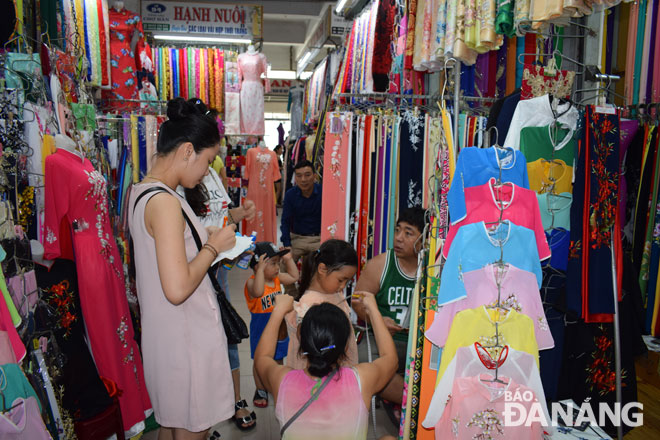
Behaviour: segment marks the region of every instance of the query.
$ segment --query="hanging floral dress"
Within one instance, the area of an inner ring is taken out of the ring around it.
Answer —
[[[127,99],[139,100],[138,90],[137,71],[143,68],[152,72],[151,51],[144,38],[142,23],[140,17],[132,12],[125,9],[117,11],[112,7],[109,11],[111,66],[111,90],[103,92],[103,98],[114,100],[107,103],[107,107],[125,109],[133,107],[138,107],[138,103],[120,102]],[[131,49],[131,41],[135,32],[139,33],[135,53]]]
[[[255,147],[247,150],[246,161],[246,171],[249,181],[248,185],[247,198],[255,203],[256,209],[256,217],[251,221],[247,221],[246,233],[257,232],[257,241],[277,242],[276,224],[277,226],[274,187],[274,182],[281,179],[277,157],[274,152],[266,148]]]

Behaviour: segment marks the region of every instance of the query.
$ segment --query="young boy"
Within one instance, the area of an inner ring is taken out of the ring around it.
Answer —
[[[250,264],[255,274],[246,282],[244,293],[248,308],[251,312],[250,337],[251,356],[254,360],[254,354],[262,333],[269,319],[275,303],[275,296],[283,293],[280,285],[295,283],[299,277],[299,272],[288,249],[278,250],[272,242],[260,242],[255,245],[254,255]],[[256,407],[263,408],[268,406],[268,394],[255,369],[253,369],[256,388],[253,403]],[[274,359],[281,364],[288,351],[288,340],[286,327],[284,325],[280,330],[280,334]],[[279,273],[280,263],[284,263],[286,273]]]

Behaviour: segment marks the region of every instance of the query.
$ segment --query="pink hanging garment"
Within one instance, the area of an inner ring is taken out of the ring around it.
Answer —
[[[350,163],[349,159],[352,135],[352,113],[331,113],[326,119],[326,133],[324,153],[323,206],[334,207],[330,209],[323,209],[321,223],[321,242],[333,238],[345,240],[349,237],[346,231],[347,215],[347,200],[349,180],[348,181]]]
[[[34,270],[33,270],[21,275],[17,275],[9,279],[7,283],[7,286],[16,307],[18,311],[23,318],[27,318],[29,313],[35,306],[39,298],[39,292],[37,286],[36,278]]]
[[[486,350],[480,344],[476,343],[469,346],[461,347],[457,350],[455,356],[434,391],[429,407],[422,424],[425,428],[432,429],[442,417],[451,395],[453,385],[456,379],[462,377],[474,377],[484,373],[494,374],[492,370],[484,366],[483,359],[492,359]],[[549,423],[551,419],[548,410],[539,370],[533,356],[506,346],[507,351],[498,364],[498,376],[510,378],[516,383],[523,384],[531,389],[542,406],[543,414]],[[553,428],[549,426],[544,426],[546,431],[552,432]]]
[[[17,363],[16,357],[7,331],[0,331],[0,365],[3,365],[11,363]]]
[[[505,424],[504,412],[508,410],[505,396],[518,393],[535,393],[529,387],[517,383],[511,378],[501,377],[506,381],[505,385],[486,381],[494,377],[489,374],[482,374],[477,376],[455,378],[449,400],[441,418],[435,426],[435,440],[457,439],[462,440],[485,439],[497,439],[536,440],[543,438],[541,426],[536,420],[532,423]],[[523,413],[528,415],[532,408],[533,401],[518,402],[527,410]]]
[[[36,399],[32,397],[25,398],[18,398],[10,405],[14,407],[9,411],[5,413],[0,413],[0,437],[4,440],[53,440],[43,422]]]
[[[490,264],[480,269],[462,273],[467,296],[465,299],[450,303],[445,305],[437,311],[433,322],[427,332],[433,336],[437,345],[443,346],[447,338],[454,316],[460,311],[477,307],[481,305],[494,305],[498,298],[498,291],[497,280],[500,284],[500,304],[508,309],[512,309],[531,318],[534,323],[534,331],[538,346],[540,350],[554,348],[554,342],[548,326],[543,307],[535,274],[517,268],[507,263],[502,271],[494,265]]]
[[[246,232],[257,231],[257,241],[267,241],[277,243],[277,235],[276,230],[277,222],[274,189],[274,181],[281,179],[277,158],[274,152],[264,147],[255,147],[248,150],[246,157],[246,176],[249,180],[247,194],[247,198],[255,203],[257,212],[254,219],[246,222]]]
[[[630,7],[628,39],[626,56],[625,73],[626,71],[625,80],[625,92],[626,102],[632,104],[633,100],[634,77],[635,55],[635,49],[637,34],[637,27],[639,10],[639,6],[638,2],[633,2]]]
[[[243,134],[263,135],[265,131],[264,114],[264,85],[260,75],[267,73],[267,63],[266,56],[260,53],[250,54],[246,52],[238,56],[238,72],[240,84],[241,130]],[[266,77],[265,86],[266,93],[270,92],[269,82]]]
[[[520,187],[511,183],[506,183],[497,188],[495,179],[491,178],[487,184],[464,188],[467,216],[460,221],[451,225],[443,249],[443,256],[447,258],[452,241],[461,226],[481,221],[490,222],[497,222],[501,215],[502,219],[506,219],[517,225],[534,231],[540,261],[550,258],[551,254],[547,241],[542,223],[537,197],[534,191]],[[498,204],[502,207],[501,213]]]

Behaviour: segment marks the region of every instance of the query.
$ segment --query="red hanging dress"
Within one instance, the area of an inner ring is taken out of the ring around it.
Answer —
[[[103,98],[112,100],[106,104],[106,108],[128,110],[139,107],[139,103],[124,100],[139,100],[137,77],[137,71],[144,67],[151,71],[153,66],[142,66],[142,54],[152,60],[150,48],[146,42],[140,17],[132,12],[124,9],[118,12],[113,8],[109,8],[109,19],[110,41],[111,91],[103,90]],[[131,50],[131,41],[135,32],[139,33],[135,52]]]
[[[145,411],[152,408],[145,384],[140,351],[134,337],[133,327],[126,297],[123,268],[109,218],[107,185],[104,176],[92,167],[91,161],[59,148],[55,153],[47,157],[45,163],[45,214],[44,255],[45,259],[72,258],[76,261],[80,299],[90,347],[100,376],[111,380],[116,383],[121,392],[119,399],[124,429],[128,431],[137,424],[145,420]]]

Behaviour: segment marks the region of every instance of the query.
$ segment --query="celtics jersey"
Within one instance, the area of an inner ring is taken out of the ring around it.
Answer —
[[[399,266],[395,253],[391,250],[387,251],[386,263],[380,281],[380,289],[376,297],[377,304],[382,316],[391,318],[401,327],[408,327],[407,317],[409,304],[415,285],[415,278],[406,276]],[[398,332],[392,337],[396,340],[407,341],[408,337],[407,332]]]

